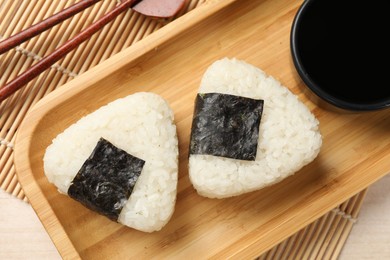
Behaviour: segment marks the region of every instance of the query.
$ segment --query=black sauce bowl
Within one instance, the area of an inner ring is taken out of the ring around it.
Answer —
[[[390,41],[387,35],[390,30],[390,19],[387,13],[387,6],[386,1],[375,1],[371,3],[347,0],[305,0],[297,11],[291,27],[290,43],[292,58],[298,74],[310,91],[311,96],[318,105],[327,108],[336,108],[336,110],[357,112],[378,110],[390,107],[390,52]]]

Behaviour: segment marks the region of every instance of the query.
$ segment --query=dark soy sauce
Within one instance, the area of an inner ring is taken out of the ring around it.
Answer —
[[[301,51],[300,56],[303,66],[313,81],[322,87],[332,96],[350,102],[361,104],[369,104],[375,102],[380,102],[390,97],[390,40],[390,16],[387,1],[370,1],[321,0],[312,1],[301,18],[301,26],[298,31],[298,47]]]

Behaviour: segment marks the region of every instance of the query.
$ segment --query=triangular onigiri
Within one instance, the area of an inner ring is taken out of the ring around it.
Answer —
[[[57,186],[58,190],[66,195],[70,186],[75,184],[76,178],[85,182],[88,178],[96,182],[96,177],[89,178],[79,172],[81,168],[89,170],[88,174],[94,174],[99,171],[99,167],[103,169],[103,174],[110,171],[109,167],[102,166],[95,162],[100,155],[96,155],[98,148],[108,156],[112,153],[125,158],[118,162],[120,174],[129,169],[122,162],[136,162],[136,168],[143,167],[140,173],[127,173],[133,178],[115,180],[118,185],[114,183],[93,183],[93,187],[102,193],[109,189],[116,191],[117,189],[122,190],[120,182],[125,182],[124,186],[131,186],[132,190],[127,200],[121,195],[117,204],[108,206],[115,210],[120,206],[118,222],[138,230],[149,232],[160,230],[169,220],[174,210],[177,190],[178,170],[178,143],[173,113],[166,101],[156,94],[141,92],[114,101],[85,116],[56,137],[46,151],[44,157],[44,171],[49,181]],[[105,158],[106,163],[112,164],[115,159]],[[85,191],[83,190],[78,195],[75,191],[75,197],[82,196]],[[98,147],[98,140],[106,140]],[[95,166],[86,163],[87,158]],[[99,204],[106,206],[104,201]],[[116,173],[112,173],[115,179]]]
[[[311,162],[318,154],[322,143],[322,139],[319,129],[319,122],[309,110],[298,98],[279,82],[258,68],[240,60],[224,58],[213,63],[206,71],[202,79],[198,97],[203,98],[202,103],[207,101],[204,97],[209,93],[219,93],[255,99],[262,101],[262,113],[258,133],[257,148],[255,160],[245,160],[200,153],[192,147],[199,145],[193,141],[203,140],[208,136],[213,136],[210,140],[214,140],[222,137],[208,133],[201,138],[191,137],[189,165],[189,174],[191,182],[200,195],[212,198],[222,198],[234,196],[260,189],[266,186],[276,183],[293,174],[305,165]],[[214,124],[217,119],[215,115],[205,119],[199,119],[194,115],[192,134],[195,128],[199,133],[199,125],[206,126]],[[222,149],[226,150],[238,145],[226,145]],[[204,144],[204,147],[212,151],[217,149]],[[225,131],[222,126],[216,131]],[[215,104],[215,110],[222,106]],[[214,109],[208,108],[208,112]],[[218,114],[214,111],[209,113]]]

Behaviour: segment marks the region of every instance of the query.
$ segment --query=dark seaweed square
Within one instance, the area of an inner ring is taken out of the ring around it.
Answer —
[[[108,217],[113,220],[117,220],[120,213],[125,203],[128,199],[144,166],[145,161],[131,155],[102,138],[101,137],[95,148],[90,156],[84,163],[79,171],[73,180],[71,185],[68,190],[68,195],[81,203],[88,208]]]
[[[190,154],[205,154],[244,160],[255,160],[259,135],[259,128],[263,107],[263,100],[258,100],[234,95],[215,93],[209,93],[205,94],[198,94],[196,98],[195,105],[194,115],[192,124],[190,146]]]

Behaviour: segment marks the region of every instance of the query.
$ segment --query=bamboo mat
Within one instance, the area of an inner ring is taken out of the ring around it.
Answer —
[[[27,199],[17,179],[13,162],[13,150],[17,129],[29,109],[39,100],[52,91],[115,54],[128,47],[170,22],[169,20],[162,21],[145,17],[134,12],[129,9],[108,25],[31,82],[25,87],[0,104],[0,187],[7,192],[25,201]],[[336,259],[340,252],[357,217],[366,192],[363,191],[292,236],[258,258],[259,259]],[[0,56],[0,86],[11,80],[43,57],[50,53],[58,46],[113,8],[119,2],[112,0],[103,0],[83,12],[22,44],[10,51]],[[56,0],[0,0],[0,40],[4,39],[73,4],[75,0],[66,1]],[[174,19],[202,4],[208,0],[187,0],[185,8]]]

